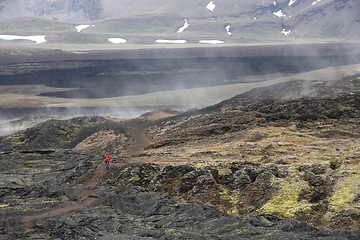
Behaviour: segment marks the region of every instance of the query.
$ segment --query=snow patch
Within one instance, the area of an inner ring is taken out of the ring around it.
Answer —
[[[115,44],[119,44],[122,43],[123,44],[127,42],[127,40],[126,39],[118,38],[108,38],[108,41]]]
[[[182,27],[181,26],[177,32],[180,33],[182,32],[189,27],[189,23],[188,23],[187,19],[184,19],[184,25]]]
[[[33,41],[37,44],[43,43],[46,42],[46,35],[29,36],[25,36],[9,35],[0,35],[0,39],[7,40],[28,40]]]
[[[199,43],[206,44],[224,44],[224,41],[218,40],[200,40]]]
[[[278,17],[285,17],[286,16],[283,12],[282,14],[282,10],[280,10],[276,12],[273,12],[274,15]]]
[[[76,28],[78,32],[80,32],[85,29],[91,26],[94,27],[94,25],[79,25],[74,27]]]
[[[212,0],[209,4],[208,2],[208,5],[206,7],[207,9],[213,12],[216,6],[213,2]]]
[[[314,5],[322,1],[323,0],[317,0],[313,2],[312,5]]]
[[[231,26],[229,25],[228,24],[225,28],[227,32],[227,33],[230,37],[232,34],[232,32],[230,30]]]
[[[286,38],[289,34],[290,34],[291,30],[287,30],[286,32],[286,29],[282,29],[282,35],[283,33]]]
[[[172,43],[179,44],[183,44],[187,42],[186,40],[167,40],[159,39],[154,42],[159,43]]]
[[[296,1],[297,0],[290,0],[288,4],[288,6],[289,6],[293,5]]]

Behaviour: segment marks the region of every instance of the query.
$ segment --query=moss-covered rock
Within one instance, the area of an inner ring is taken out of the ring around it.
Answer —
[[[113,170],[109,172],[106,177],[108,184],[115,185],[131,185],[135,186],[148,187],[151,181],[160,170],[160,167],[154,164],[135,164],[117,168],[113,168]]]
[[[359,222],[359,183],[358,164],[344,164],[336,170],[331,169],[331,163],[313,164],[305,164],[301,166],[265,164],[259,165],[237,162],[231,164],[224,164],[201,167],[196,167],[189,165],[171,165],[161,168],[155,165],[144,164],[125,167],[120,170],[115,170],[111,175],[109,184],[122,184],[146,187],[152,191],[169,194],[177,199],[191,202],[195,201],[213,205],[225,213],[237,215],[250,215],[256,213],[277,215],[277,216],[307,221],[313,224],[330,226],[345,227],[339,219],[344,219],[353,230]],[[223,170],[224,166],[228,166],[228,171],[222,171],[225,175],[219,173],[218,168]]]
[[[60,148],[71,149],[75,147],[79,143],[96,132],[108,129],[113,129],[117,132],[122,132],[121,126],[110,120],[100,117],[79,117],[67,120],[49,120],[27,129],[9,136],[0,139],[0,148],[4,151],[23,150],[46,149],[56,149]]]

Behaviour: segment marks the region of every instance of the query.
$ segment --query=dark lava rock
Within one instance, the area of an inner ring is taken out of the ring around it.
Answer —
[[[244,209],[244,213],[249,214],[248,208],[258,209],[279,190],[272,180],[287,177],[286,167],[272,164],[233,163],[230,168],[231,172],[221,173],[214,167],[206,167],[199,169],[189,165],[160,167],[150,164],[141,164],[115,168],[106,174],[105,181],[99,180],[91,186],[84,186],[79,180],[91,175],[102,157],[62,149],[71,148],[95,132],[109,129],[124,133],[126,128],[136,127],[140,125],[122,125],[100,117],[86,117],[62,121],[51,120],[13,135],[0,138],[0,239],[216,239],[360,239],[360,231],[335,230],[322,227],[314,227],[304,222],[268,215],[254,215],[248,218],[231,216],[213,207],[196,201],[200,201],[217,206],[229,204],[231,208]],[[171,123],[174,130],[154,146],[206,137],[260,125],[269,121],[287,120],[306,121],[317,119],[350,117],[359,118],[359,80],[349,81],[342,80],[326,83],[296,81],[277,85],[264,89],[257,89],[214,106],[198,111],[177,116],[157,123],[158,125]],[[301,196],[314,204],[314,210],[321,214],[326,206],[326,198],[332,190],[330,184],[332,178],[325,178],[326,172],[336,170],[337,164],[327,168],[320,165],[313,165],[299,168],[299,177],[307,183],[310,189]],[[22,223],[23,216],[34,217],[31,229]],[[350,212],[339,213],[339,222],[353,216],[350,209],[346,210]],[[180,204],[170,197],[174,196],[178,198],[193,201],[186,204]],[[59,210],[58,214],[45,216],[48,210]],[[63,206],[76,206],[75,211],[65,211]],[[83,199],[90,199],[87,206]],[[140,186],[118,186],[122,184]],[[107,186],[97,186],[96,183],[102,184]],[[178,125],[178,119],[184,120]]]
[[[111,185],[131,185],[144,187],[148,187],[151,181],[156,174],[160,171],[160,167],[154,164],[133,164],[129,165],[119,168],[115,168],[110,172],[106,176],[104,182]]]
[[[4,152],[16,150],[52,149],[69,149],[73,148],[87,137],[101,130],[114,129],[117,131],[124,131],[119,124],[101,117],[93,116],[95,117],[79,117],[66,120],[49,120],[27,129],[16,133],[6,137],[0,137],[0,149]]]
[[[17,198],[34,198],[38,197],[59,198],[65,195],[66,189],[70,187],[74,183],[85,176],[95,168],[94,164],[100,160],[98,156],[87,155],[65,150],[57,150],[57,151],[46,153],[37,153],[25,152],[27,153],[16,152],[5,154],[0,154],[0,190],[1,198],[0,203],[11,203],[12,199]]]
[[[151,180],[149,187],[150,190],[161,193],[173,194],[177,194],[179,191],[181,184],[181,179],[183,175],[194,170],[194,167],[187,165],[169,165],[159,171],[157,175]]]
[[[99,197],[93,208],[84,209],[59,216],[43,219],[37,223],[35,233],[20,234],[13,236],[8,233],[3,233],[8,239],[21,238],[35,239],[33,238],[69,239],[148,239],[255,239],[359,239],[360,231],[336,231],[325,228],[316,228],[302,222],[277,217],[270,215],[256,215],[246,219],[239,217],[230,216],[219,211],[212,207],[198,203],[184,204],[176,204],[171,198],[148,192],[141,188],[121,186],[117,187],[98,188]]]

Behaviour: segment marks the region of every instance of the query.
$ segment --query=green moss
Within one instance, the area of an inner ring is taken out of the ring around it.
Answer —
[[[212,167],[215,165],[211,162],[207,161],[199,161],[195,162],[192,166],[194,166],[196,168],[203,168],[208,167]]]
[[[45,171],[47,169],[53,166],[56,166],[56,163],[52,161],[45,159],[39,159],[37,160],[27,160],[23,161],[23,163],[25,166],[26,167],[42,167],[41,170],[39,168],[39,171]]]
[[[33,152],[31,153],[24,153],[25,156],[42,156],[42,154],[40,153]]]
[[[19,134],[15,134],[8,136],[9,137],[5,138],[5,141],[11,142],[12,144],[17,145],[21,145],[25,143],[26,142],[25,139],[25,133],[17,133]]]
[[[232,191],[228,188],[222,185],[219,186],[220,190],[220,193],[219,191],[220,198],[222,201],[221,207],[225,208],[223,210],[228,214],[238,214],[239,212],[238,208],[237,207],[238,204],[241,204],[240,199],[241,195],[240,191]]]
[[[133,176],[132,177],[129,181],[130,184],[134,185],[138,185],[140,183],[141,179],[139,175],[136,174]]]
[[[59,203],[59,201],[57,200],[43,200],[40,202],[45,203],[51,203],[49,204]]]
[[[259,208],[259,212],[269,214],[275,214],[283,217],[294,218],[298,213],[311,210],[311,205],[307,202],[305,200],[301,200],[300,196],[305,192],[309,191],[310,189],[309,185],[304,181],[296,177],[292,179],[288,180],[284,180],[281,184],[281,189],[278,195],[272,199],[260,209]]]
[[[357,190],[360,186],[360,174],[355,174],[357,175],[353,176],[347,178],[338,185],[337,189],[329,200],[329,205],[333,210],[337,211],[357,206],[358,207],[360,207],[360,203],[355,204],[354,202],[357,197],[358,193],[358,190]]]
[[[339,163],[337,160],[331,160],[329,163],[329,167],[333,170],[335,170],[337,167],[338,169]]]
[[[143,165],[145,166],[140,166],[137,168],[131,170],[130,176],[128,176],[128,180],[125,180],[125,182],[134,186],[136,186],[147,187],[152,179],[154,178],[158,171],[158,169],[157,168],[150,165]]]

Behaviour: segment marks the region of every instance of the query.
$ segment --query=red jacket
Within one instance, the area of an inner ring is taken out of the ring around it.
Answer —
[[[108,164],[109,162],[110,164],[110,156],[109,154],[106,158]]]

